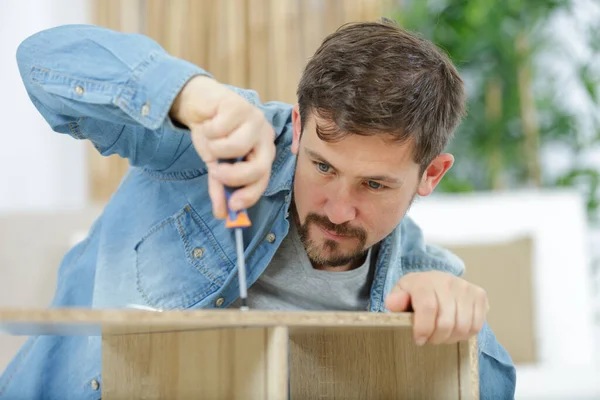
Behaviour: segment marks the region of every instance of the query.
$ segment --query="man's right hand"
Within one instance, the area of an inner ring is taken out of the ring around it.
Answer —
[[[195,76],[185,85],[175,100],[170,112],[170,117],[190,129],[193,144],[196,150],[208,167],[208,187],[215,217],[224,219],[227,214],[226,201],[223,185],[240,188],[231,196],[229,206],[234,210],[248,208],[256,203],[266,188],[270,177],[271,166],[275,156],[274,131],[261,110],[233,91],[208,76]],[[216,162],[220,159],[228,159],[246,156],[245,161],[233,164]]]

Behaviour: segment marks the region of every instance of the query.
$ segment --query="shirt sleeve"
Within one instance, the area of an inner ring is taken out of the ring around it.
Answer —
[[[91,25],[64,25],[39,32],[25,39],[17,49],[17,61],[22,80],[32,102],[54,131],[91,141],[99,152],[104,155],[117,154],[129,160],[130,164],[159,170],[167,168],[184,152],[190,148],[189,131],[175,125],[168,116],[173,101],[190,78],[197,75],[212,76],[198,66],[170,55],[154,41],[143,35],[122,33]]]
[[[509,400],[514,399],[516,387],[516,369],[509,354],[497,340],[494,334],[486,322],[478,335],[478,339],[479,355],[478,359],[479,369],[479,382],[480,400],[486,400],[504,399]]]

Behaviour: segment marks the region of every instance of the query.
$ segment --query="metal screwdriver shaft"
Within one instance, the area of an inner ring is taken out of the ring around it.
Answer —
[[[243,243],[242,228],[236,228],[235,231],[236,251],[237,255],[238,273],[240,291],[241,305],[241,310],[248,310],[247,301],[247,294],[246,273]]]
[[[244,251],[243,233],[242,228],[251,226],[251,222],[246,211],[247,210],[234,211],[229,208],[229,200],[236,188],[225,187],[225,190],[228,212],[226,223],[226,227],[234,229],[236,251],[238,271],[239,288],[241,304],[241,310],[248,310],[247,301],[247,292],[246,271]],[[236,158],[238,159],[221,160],[220,162],[234,163],[243,160],[243,158]]]

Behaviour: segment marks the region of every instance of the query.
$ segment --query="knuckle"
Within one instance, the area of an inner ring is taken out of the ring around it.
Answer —
[[[433,331],[435,327],[427,325],[422,325],[416,326],[415,324],[414,330],[414,334],[418,337],[429,337]]]
[[[257,107],[251,106],[252,108],[252,117],[257,120],[263,122],[263,121],[266,122],[265,116],[262,110]]]
[[[228,143],[224,143],[225,147],[227,148],[229,152],[240,155],[245,155],[247,147],[246,145],[243,141],[237,140],[228,140]]]
[[[457,281],[456,281],[455,277],[447,273],[440,273],[442,274],[438,274],[439,278],[439,287],[443,290],[445,290],[450,291],[457,287],[456,286]]]
[[[443,278],[446,286],[450,287],[466,283],[467,282],[457,277],[447,273],[445,273]]]
[[[268,155],[261,154],[261,156],[259,160],[261,167],[261,169],[266,170],[270,170],[271,168],[272,162],[271,158],[272,156],[269,151],[269,153],[266,154]]]
[[[473,324],[469,329],[468,333],[471,335],[473,335],[477,334],[481,331],[483,327],[483,323],[478,323],[480,322]]]
[[[275,136],[275,131],[272,125],[268,122],[264,116],[261,112],[260,117],[261,118],[260,123],[261,129],[265,136],[266,136],[270,139],[273,139]]]
[[[261,177],[260,182],[261,180],[261,191],[265,189],[268,185],[270,177],[270,171],[268,171]]]
[[[487,294],[486,290],[480,287],[476,287],[475,292],[475,296],[477,300],[483,302],[487,302]]]
[[[433,299],[429,298],[424,300],[423,300],[419,308],[419,311],[424,314],[432,314],[436,312],[437,310],[437,305],[436,303]]]
[[[472,328],[470,324],[462,323],[464,324],[458,324],[454,329],[458,336],[462,337],[466,337],[470,335],[472,332],[471,333]]]
[[[209,139],[215,139],[227,136],[228,132],[226,122],[223,118],[216,117],[206,122],[201,125],[201,129],[202,135]]]
[[[484,320],[482,319],[480,319],[476,321],[471,328],[471,331],[474,333],[478,333],[481,331],[482,331],[484,324]]]
[[[220,119],[216,117],[204,123],[202,127],[202,134],[208,138],[216,138],[224,136],[224,130],[223,123]]]
[[[451,332],[454,328],[454,321],[451,320],[447,318],[439,318],[437,322],[437,330],[441,332],[446,333]]]

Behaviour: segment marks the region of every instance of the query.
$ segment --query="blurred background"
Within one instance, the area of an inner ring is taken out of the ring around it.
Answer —
[[[3,123],[0,150],[0,307],[46,307],[53,294],[57,264],[71,245],[80,240],[116,188],[128,165],[116,156],[101,158],[89,143],[52,132],[29,101],[16,67],[15,52],[20,42],[37,31],[62,24],[91,23],[122,31],[145,33],[160,43],[169,52],[204,67],[222,82],[256,90],[263,101],[276,100],[294,103],[297,82],[304,65],[324,37],[343,23],[386,16],[432,40],[449,54],[467,83],[469,113],[449,149],[457,162],[432,196],[418,200],[408,213],[422,226],[428,241],[449,247],[463,258],[467,266],[465,278],[486,288],[491,301],[489,323],[517,365],[517,399],[600,399],[600,132],[600,0],[68,0],[3,0],[0,6],[0,107]],[[0,372],[24,339],[0,336]]]

